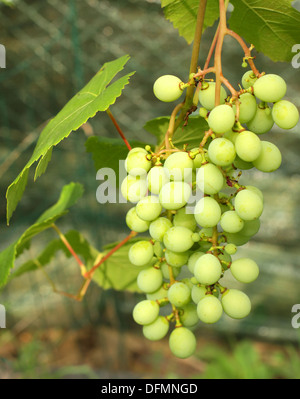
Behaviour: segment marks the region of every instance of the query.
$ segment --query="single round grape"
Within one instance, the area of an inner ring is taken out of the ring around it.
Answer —
[[[239,100],[240,102],[239,107],[239,122],[243,124],[249,122],[255,115],[257,107],[256,99],[255,98],[252,94],[248,93],[245,93],[240,96]],[[234,105],[233,107],[235,114],[236,112],[236,105]]]
[[[255,193],[260,197],[263,202],[264,200],[264,199],[262,191],[256,187],[251,185],[247,185],[246,188],[247,189],[254,192]]]
[[[204,165],[198,170],[196,178],[196,182],[199,189],[206,194],[212,195],[217,193],[221,190],[224,185],[224,178],[219,168],[213,164],[209,163]]]
[[[165,257],[168,264],[173,267],[180,267],[187,264],[189,256],[190,255],[186,252],[175,252],[168,249],[166,249],[165,253]]]
[[[172,304],[177,307],[181,307],[187,304],[191,301],[191,291],[190,289],[185,283],[181,282],[177,282],[173,284],[169,287],[168,294],[168,298],[171,303]]]
[[[264,134],[270,131],[274,125],[274,121],[272,117],[271,110],[268,106],[269,105],[262,104],[257,105],[257,109],[253,119],[252,119],[248,122],[247,123],[248,130],[253,132],[257,134]]]
[[[195,304],[191,302],[181,308],[180,316],[180,320],[184,327],[186,327],[190,328],[194,327],[198,324],[199,320],[197,312],[197,308]]]
[[[258,136],[254,133],[250,131],[244,131],[240,133],[236,140],[235,144],[235,148],[238,156],[243,160],[247,162],[252,162],[256,159],[258,158],[262,149],[261,141]]]
[[[136,177],[129,175],[123,180],[123,181],[121,185],[121,192],[123,197],[128,201],[134,203],[136,203],[141,199],[146,196],[147,192],[147,184],[146,179],[143,178],[138,176]]]
[[[158,303],[152,300],[144,300],[135,305],[135,306],[133,310],[133,318],[136,323],[142,325],[147,325],[153,323],[157,318],[159,314],[159,307]]]
[[[243,227],[244,226],[244,222],[235,211],[228,211],[223,213],[220,220],[220,224],[223,230],[226,232],[232,233],[236,233],[240,231]]]
[[[256,262],[253,260],[249,258],[239,258],[241,259],[234,260],[231,265],[230,269],[232,274],[236,279],[237,280],[242,283],[250,283],[256,280],[259,274],[259,268]]]
[[[162,299],[167,298],[168,291],[163,285],[156,291],[151,293],[147,293],[146,296],[146,298],[150,300],[154,300],[154,301]]]
[[[269,173],[274,171],[278,169],[281,165],[282,159],[281,153],[277,146],[270,142],[264,141],[262,141],[262,150],[259,156],[253,163],[254,166],[259,170],[263,172]]]
[[[195,265],[198,259],[206,253],[199,251],[193,253],[189,256],[187,265],[189,270],[193,275],[194,273],[194,271]]]
[[[181,268],[180,267],[176,267],[170,266],[165,262],[164,261],[161,265],[161,270],[163,274],[164,279],[169,280],[170,280],[169,266],[170,267],[172,267],[172,273],[174,278],[176,278],[179,274],[181,270]]]
[[[239,233],[226,233],[227,242],[231,244],[231,243],[237,246],[242,246],[247,243],[250,239],[250,237],[245,235],[242,235],[241,232],[237,232]]]
[[[252,221],[244,221],[244,226],[242,230],[241,229],[240,234],[246,236],[251,237],[258,233],[258,232],[260,228],[260,220],[258,219],[256,219]]]
[[[162,210],[162,207],[159,201],[159,198],[153,195],[149,195],[149,196],[143,198],[137,203],[136,208],[136,212],[139,217],[143,220],[150,222],[150,221],[154,221],[160,214]]]
[[[199,93],[199,101],[201,105],[205,108],[210,111],[215,107],[215,82],[210,82],[205,84],[203,84]],[[220,97],[220,104],[224,104],[226,99],[227,95],[226,91],[223,86],[221,86]]]
[[[228,289],[222,296],[222,300],[221,300],[224,312],[229,316],[234,319],[240,319],[244,318],[248,316],[251,310],[251,303],[249,297],[243,292],[239,290],[235,289]]]
[[[223,312],[222,304],[221,303],[219,299],[212,295],[207,295],[202,299],[200,300],[197,306],[197,313],[200,320],[205,323],[210,324],[216,323],[221,317]]]
[[[233,163],[234,160],[236,156],[236,152],[234,144],[230,141],[225,138],[215,138],[210,144],[208,148],[208,154],[210,161],[219,166],[227,166]]]
[[[197,203],[194,210],[195,220],[196,218],[197,223],[203,227],[213,227],[217,225],[220,220],[221,216],[221,209],[217,201],[214,199],[210,197],[205,197],[201,199],[197,202]]]
[[[176,210],[181,208],[187,204],[192,193],[190,185],[187,183],[174,181],[176,182],[170,182],[164,185],[161,190],[159,194],[159,199],[161,204],[165,209],[170,210]]]
[[[163,282],[163,276],[161,270],[153,267],[150,267],[141,271],[140,271],[137,277],[137,285],[139,289],[145,293],[152,293],[156,291],[162,286]]]
[[[233,163],[233,164],[237,169],[244,170],[248,170],[253,168],[254,167],[252,162],[247,162],[239,158],[239,156],[237,155]]]
[[[196,349],[197,344],[195,336],[192,331],[185,327],[176,327],[171,333],[169,339],[169,346],[171,351],[176,357],[184,359],[189,357],[193,355]]]
[[[163,241],[163,237],[164,235],[167,231],[169,229],[173,226],[171,221],[168,219],[164,217],[159,217],[159,218],[150,223],[149,230],[150,235],[155,241],[159,241],[161,242]]]
[[[206,287],[202,286],[194,285],[192,288],[191,292],[191,296],[194,303],[197,304],[198,304],[199,301],[206,296],[207,291]]]
[[[213,131],[214,132],[218,134],[222,134],[226,132],[232,128],[235,122],[235,114],[233,110],[230,106],[223,104],[225,105],[220,105],[215,107],[210,113],[208,118],[208,122],[209,126]]]
[[[140,219],[136,212],[136,208],[134,207],[127,212],[126,217],[126,223],[129,228],[133,231],[137,232],[138,233],[146,232],[149,228],[150,224],[150,222]]]
[[[130,262],[134,265],[138,266],[142,266],[146,265],[151,261],[154,254],[153,245],[148,241],[138,241],[130,247],[128,255],[129,257]]]
[[[187,152],[175,152],[168,157],[165,162],[164,165],[166,175],[172,180],[179,181],[184,181],[188,182],[191,177],[194,165],[192,160]]]
[[[192,236],[193,232],[185,227],[177,226],[178,227],[173,227],[168,230],[167,231],[164,236],[163,239],[164,244],[166,248],[174,252],[184,252],[188,250],[193,246],[194,242],[192,238]]]
[[[217,257],[211,254],[205,254],[198,259],[195,265],[194,272],[195,277],[200,284],[207,285],[211,285],[216,283],[220,278],[222,273],[222,269],[221,264]]]
[[[253,86],[254,91],[254,95],[262,101],[267,102],[276,102],[280,100],[285,96],[287,89],[286,83],[280,76],[273,74],[266,74],[258,79]]]
[[[133,176],[139,176],[144,175],[150,170],[152,162],[147,157],[148,153],[145,149],[141,148],[134,148],[134,150],[129,151],[129,152],[125,161],[125,168],[128,173]]]
[[[257,81],[257,77],[255,75],[252,70],[250,70],[245,73],[242,78],[242,84],[244,88],[244,89],[248,89],[249,87],[253,86],[256,81]]]
[[[230,255],[234,255],[237,251],[237,249],[236,245],[235,245],[231,243],[229,245],[228,243],[225,247],[225,252]]]
[[[277,125],[279,127],[283,129],[291,129],[296,126],[299,120],[299,112],[296,106],[292,103],[286,100],[282,100],[275,103],[272,109],[272,116],[274,121]]]
[[[235,198],[235,211],[242,219],[247,221],[256,219],[260,217],[263,211],[263,203],[261,199],[257,194],[250,190],[246,189],[238,192]]]
[[[186,208],[182,208],[178,210],[173,219],[173,223],[175,227],[178,227],[179,226],[187,228],[192,231],[195,231],[197,224],[193,214],[187,213],[185,212],[187,212]]]
[[[165,184],[169,182],[169,179],[166,174],[163,166],[155,166],[149,170],[147,177],[148,187],[151,193],[154,194],[158,195],[161,189]]]
[[[177,100],[181,95],[183,91],[181,90],[180,85],[183,82],[179,78],[173,75],[164,75],[160,77],[155,81],[153,88],[154,95],[161,101],[166,102],[172,102]]]
[[[153,323],[143,326],[143,335],[148,339],[152,341],[157,341],[163,338],[167,335],[169,328],[169,324],[168,320],[164,317],[163,316],[159,316]]]

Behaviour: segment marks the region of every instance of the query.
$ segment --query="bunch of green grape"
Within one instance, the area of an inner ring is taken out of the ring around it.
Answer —
[[[205,116],[212,134],[204,145],[189,150],[176,148],[155,153],[149,147],[132,149],[126,158],[125,167],[128,174],[121,184],[122,195],[134,205],[126,214],[126,223],[131,230],[140,233],[149,233],[149,239],[142,238],[131,245],[128,256],[131,264],[140,269],[137,279],[138,288],[147,296],[133,308],[133,318],[143,329],[144,336],[150,340],[158,340],[164,338],[170,330],[169,345],[172,352],[177,357],[186,358],[192,355],[196,348],[195,329],[200,322],[211,324],[216,323],[224,313],[234,319],[241,319],[249,315],[251,308],[250,299],[244,292],[222,286],[222,277],[229,272],[237,281],[247,284],[256,280],[259,274],[259,267],[253,259],[236,256],[238,247],[247,243],[259,230],[264,204],[263,194],[257,187],[240,184],[242,170],[255,168],[263,172],[272,172],[279,168],[282,160],[280,151],[272,142],[260,140],[260,135],[270,130],[275,122],[280,128],[289,129],[295,126],[299,118],[298,109],[291,103],[282,99],[286,92],[286,85],[283,79],[276,75],[264,75],[258,78],[249,70],[242,78],[243,87],[238,98],[229,97],[222,86],[220,104],[215,106],[215,83],[202,81],[199,93],[201,115]],[[163,101],[174,101],[182,94],[183,85],[179,78],[165,74],[154,83],[154,94]]]

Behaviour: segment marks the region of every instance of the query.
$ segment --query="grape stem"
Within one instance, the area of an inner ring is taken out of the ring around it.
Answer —
[[[132,149],[132,148],[125,136],[119,125],[114,117],[111,112],[109,108],[106,111],[111,120],[116,128],[119,134],[123,140],[129,151]]]

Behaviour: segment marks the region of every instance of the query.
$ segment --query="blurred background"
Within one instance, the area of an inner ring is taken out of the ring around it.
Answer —
[[[272,175],[250,170],[245,173],[244,182],[255,185],[263,191],[265,199],[261,230],[252,240],[238,251],[239,256],[250,256],[260,265],[261,273],[257,281],[247,287],[228,280],[228,285],[244,290],[252,300],[253,310],[247,320],[235,321],[225,317],[214,326],[199,325],[196,331],[198,346],[195,357],[185,360],[176,359],[170,354],[167,338],[155,344],[143,339],[141,328],[132,321],[132,310],[140,295],[110,290],[105,291],[92,283],[83,302],[79,303],[54,293],[43,272],[30,273],[14,280],[0,292],[0,301],[7,309],[7,329],[0,329],[0,378],[269,378],[300,378],[299,331],[291,326],[293,304],[300,304],[299,225],[300,178],[299,169],[300,133],[299,126],[289,131],[282,131],[275,126],[263,139],[275,143],[281,150],[284,159],[281,168]],[[118,138],[118,134],[105,113],[97,114],[86,131],[80,129],[55,148],[47,173],[34,183],[32,174],[24,195],[8,227],[5,222],[5,192],[30,157],[42,127],[100,68],[102,64],[126,54],[132,57],[126,68],[137,72],[111,110],[128,138],[155,143],[154,139],[142,128],[149,119],[170,114],[173,105],[158,102],[152,92],[153,81],[162,74],[174,74],[186,81],[191,49],[164,17],[158,0],[16,0],[13,7],[1,6],[0,42],[6,47],[6,69],[0,69],[0,103],[1,123],[0,146],[0,250],[4,249],[32,224],[45,209],[56,201],[63,185],[71,181],[81,182],[85,187],[85,195],[65,218],[58,223],[63,233],[73,228],[81,231],[96,248],[123,238],[129,233],[124,218],[129,205],[99,205],[96,200],[97,181],[91,155],[85,153],[84,144],[89,134]],[[61,290],[76,294],[81,282],[77,264],[58,255],[48,267],[48,273]],[[291,64],[275,63],[257,53],[257,66],[259,70],[282,75],[288,85],[287,98],[300,107],[300,90],[299,69],[294,69]],[[234,85],[239,85],[243,72],[242,54],[238,46],[229,38],[225,42],[223,55],[224,73]],[[49,240],[55,238],[54,232],[45,232],[33,241],[31,249],[22,257],[22,261],[38,254]],[[200,66],[204,63],[215,27],[205,32],[201,48]]]

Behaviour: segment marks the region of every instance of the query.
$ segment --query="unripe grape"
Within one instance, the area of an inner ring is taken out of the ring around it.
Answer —
[[[199,93],[199,101],[203,107],[210,111],[215,107],[215,82],[208,82],[210,83],[205,83],[203,84]],[[226,99],[227,95],[226,91],[223,86],[221,86],[220,95],[220,104],[224,104]]]
[[[166,249],[165,253],[165,257],[168,264],[173,267],[180,267],[187,264],[189,256],[190,255],[186,252],[175,252],[168,249]]]
[[[127,212],[126,217],[126,223],[129,228],[133,231],[134,231],[138,233],[146,232],[149,228],[150,222],[145,221],[140,218],[139,217],[136,212],[136,208],[134,207]]]
[[[180,85],[183,82],[179,78],[173,75],[163,75],[155,81],[153,88],[154,95],[161,101],[166,102],[172,102],[178,99],[181,95],[183,91],[181,90]]]
[[[240,319],[244,318],[248,316],[251,310],[251,303],[249,298],[246,294],[239,290],[235,289],[231,289],[226,291],[223,295],[221,300],[224,312],[232,318],[236,319]]]
[[[193,246],[194,242],[192,238],[192,236],[193,232],[185,227],[177,226],[178,227],[173,227],[168,230],[167,231],[164,236],[163,241],[166,248],[174,252],[184,252],[188,250]]]
[[[220,278],[222,273],[222,269],[221,264],[217,257],[211,254],[205,254],[198,259],[195,265],[194,272],[195,277],[200,284],[207,285],[211,285],[216,283]]]
[[[169,346],[171,351],[176,357],[184,359],[189,357],[193,355],[196,349],[196,345],[197,345],[195,336],[192,331],[185,327],[178,327],[173,330],[170,335],[169,340]]]
[[[291,129],[296,126],[299,120],[299,112],[297,108],[294,104],[290,102],[285,100],[282,100],[275,103],[272,110],[272,116],[274,121],[277,125],[278,126],[283,129]]]
[[[237,246],[241,246],[247,243],[250,239],[250,237],[245,235],[242,235],[241,232],[237,232],[239,233],[226,233],[227,241],[229,243],[235,244]]]
[[[235,211],[227,211],[222,214],[220,221],[220,224],[223,230],[226,232],[232,233],[236,233],[240,231],[243,227],[244,226],[244,222]]]
[[[256,219],[252,221],[244,221],[244,226],[242,230],[240,232],[241,235],[248,236],[252,237],[253,236],[258,233],[258,232],[260,228],[260,220],[258,219]]]
[[[262,101],[267,102],[276,102],[280,100],[285,96],[287,88],[285,81],[279,76],[274,74],[268,74],[261,77],[254,83],[253,87],[255,96]]]
[[[149,230],[150,235],[155,241],[159,241],[161,242],[163,241],[163,237],[164,235],[167,231],[169,229],[173,226],[171,221],[168,219],[164,217],[159,217],[159,218],[150,223]]]
[[[254,192],[255,193],[260,197],[263,202],[264,200],[264,199],[262,191],[256,187],[251,185],[247,185],[246,188],[247,189]]]
[[[215,107],[210,113],[208,118],[208,122],[209,126],[215,133],[220,134],[224,133],[231,129],[233,126],[235,122],[235,114],[233,110],[230,106],[223,104],[225,105],[220,105]]]
[[[137,324],[143,325],[147,325],[153,323],[157,318],[159,314],[159,307],[158,303],[152,300],[143,300],[136,305],[133,310],[133,318]]]
[[[148,293],[146,294],[146,298],[149,300],[154,300],[154,301],[162,299],[167,298],[167,296],[168,290],[162,285],[158,290],[152,293]]]
[[[244,88],[244,89],[248,89],[249,87],[253,86],[256,81],[257,81],[257,77],[255,75],[252,70],[250,70],[245,73],[242,78],[242,84]]]
[[[121,192],[123,197],[128,201],[133,202],[131,203],[136,203],[146,195],[147,191],[147,183],[146,179],[143,178],[138,176],[139,177],[133,177],[135,176],[128,175],[123,181],[121,185]]]
[[[203,162],[205,162],[205,158],[204,153],[200,152],[202,153],[198,153],[193,160],[193,169],[195,170],[201,167]],[[194,152],[199,151],[199,148],[193,148],[191,151],[191,153],[196,153]]]
[[[236,156],[236,152],[234,144],[230,141],[224,138],[218,138],[213,140],[210,144],[208,148],[208,154],[210,161],[219,166],[227,166],[233,163]]]
[[[255,115],[257,107],[256,99],[255,98],[252,94],[248,93],[245,93],[240,96],[239,101],[240,101],[239,108],[239,122],[243,124],[249,122]],[[233,109],[236,114],[236,105],[233,105]]]
[[[203,227],[213,227],[217,225],[220,220],[221,216],[221,209],[217,201],[210,197],[205,197],[201,199],[197,202],[197,203],[194,210],[195,220],[196,218],[197,223]]]
[[[181,282],[177,282],[173,284],[169,287],[168,294],[168,298],[171,303],[175,306],[177,307],[181,307],[189,303],[191,299],[191,291],[190,289],[185,283]]]
[[[171,182],[164,185],[161,190],[159,195],[159,199],[161,204],[165,209],[170,210],[176,210],[181,208],[187,204],[191,195],[192,191],[190,185],[187,183],[174,181],[176,182]]]
[[[186,208],[182,208],[178,210],[173,219],[173,223],[175,227],[178,227],[179,226],[187,228],[192,231],[195,231],[197,224],[193,214],[186,213]]]
[[[195,265],[198,259],[206,253],[200,251],[192,253],[188,259],[188,263],[187,265],[189,270],[193,275],[194,273],[194,271]]]
[[[149,170],[147,177],[148,187],[152,194],[156,194],[158,195],[161,189],[165,184],[169,182],[169,179],[165,172],[165,170],[163,166],[155,166]]]
[[[221,303],[219,299],[212,295],[208,295],[199,301],[199,302],[197,306],[197,313],[200,320],[205,323],[210,324],[216,323],[221,317],[223,312],[223,309]]]
[[[143,326],[143,335],[148,339],[152,341],[157,341],[163,338],[167,335],[169,328],[169,324],[168,320],[164,317],[163,316],[159,316],[153,323]]]
[[[258,136],[254,133],[250,131],[244,131],[240,133],[236,140],[235,144],[235,148],[238,155],[241,159],[247,162],[252,162],[256,159],[257,159],[260,154],[262,147],[261,142]]]
[[[187,152],[175,152],[168,157],[165,162],[164,165],[166,175],[170,177],[171,180],[179,181],[183,181],[190,182],[191,178],[193,167],[194,166],[193,161],[189,156]]]
[[[209,163],[204,165],[198,170],[196,180],[198,188],[203,192],[210,195],[218,193],[224,185],[224,178],[219,168],[213,164]]]
[[[227,244],[225,247],[225,249],[226,253],[230,255],[234,255],[237,251],[237,249],[236,245],[235,245],[231,243],[232,244]]]
[[[156,291],[162,286],[163,280],[163,276],[161,270],[153,267],[149,267],[149,268],[143,270],[138,274],[137,279],[137,284],[139,289],[145,293],[152,293]]]
[[[248,170],[253,168],[254,166],[252,162],[247,162],[239,158],[238,155],[237,155],[233,163],[233,164],[237,169],[244,170]]]
[[[154,254],[153,245],[148,241],[138,241],[130,247],[128,255],[129,257],[130,262],[134,265],[139,266],[144,266],[148,264],[151,261]]]
[[[137,147],[139,148],[134,148],[134,150],[129,151],[129,152],[125,161],[125,168],[128,173],[133,176],[139,176],[144,175],[150,170],[151,166],[151,162],[152,161],[147,158],[148,153],[145,149],[141,148]]]
[[[184,327],[192,328],[198,324],[199,320],[197,312],[197,308],[195,304],[191,302],[181,308],[183,312],[181,313],[180,314],[180,320]]]
[[[200,286],[194,285],[191,291],[191,295],[192,299],[195,304],[198,304],[200,300],[206,296],[207,291],[206,287],[202,286]]]
[[[274,121],[272,117],[271,110],[267,105],[263,104],[258,104],[256,112],[253,118],[248,122],[247,123],[248,130],[257,134],[264,134],[270,131],[274,125]]]
[[[244,220],[252,220],[256,219],[260,217],[263,211],[263,203],[261,199],[257,194],[250,190],[245,189],[237,193],[235,200],[235,210],[238,215]]]
[[[269,173],[274,171],[278,169],[281,165],[282,159],[281,153],[277,146],[270,142],[264,141],[262,141],[262,150],[258,158],[254,161],[253,160],[253,165],[259,170],[263,172]]]
[[[149,222],[155,220],[160,214],[162,210],[162,207],[159,201],[159,198],[153,195],[149,195],[149,196],[143,198],[137,203],[136,208],[136,212],[137,214],[142,220],[149,221]]]
[[[247,258],[241,258],[232,262],[230,269],[232,274],[236,279],[237,280],[242,283],[250,283],[256,280],[259,274],[259,270],[258,266],[254,260]]]
[[[234,145],[237,137],[238,137],[239,133],[240,132],[236,132],[232,129],[228,131],[223,135],[223,138],[225,138],[232,142]]]

